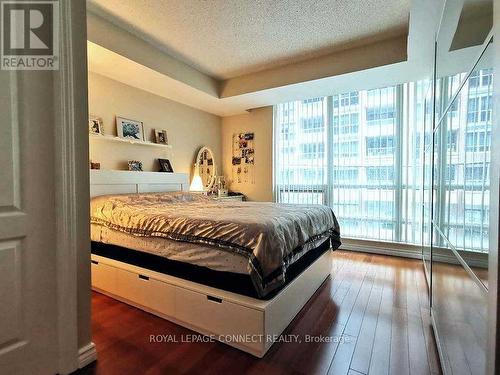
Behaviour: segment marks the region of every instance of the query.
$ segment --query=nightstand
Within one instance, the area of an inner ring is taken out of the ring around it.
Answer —
[[[214,196],[213,199],[219,201],[243,201],[245,200],[245,196],[242,194],[234,194],[236,195],[221,196],[223,197]]]

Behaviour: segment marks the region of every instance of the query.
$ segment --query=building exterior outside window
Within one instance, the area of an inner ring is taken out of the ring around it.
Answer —
[[[432,134],[427,116],[432,105],[429,100],[429,82],[421,81],[377,89],[352,92],[277,105],[275,113],[275,197],[278,202],[301,204],[327,204],[333,208],[340,222],[343,237],[348,237],[419,244],[422,240],[422,215],[428,214],[423,207],[423,176],[422,169],[424,152],[431,142]],[[486,251],[488,247],[487,235],[489,204],[489,149],[491,141],[492,71],[486,69],[475,71],[466,83],[467,87],[450,107],[448,124],[440,138],[435,137],[435,142],[445,140],[435,159],[446,164],[442,176],[447,205],[441,212],[443,225],[451,241],[466,238],[465,243],[453,245],[467,250]],[[456,76],[441,81],[440,93],[445,93],[448,86],[455,85],[458,80]],[[463,205],[455,202],[470,202]]]

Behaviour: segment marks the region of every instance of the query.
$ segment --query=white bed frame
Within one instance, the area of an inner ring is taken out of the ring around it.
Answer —
[[[330,274],[332,265],[330,252],[326,252],[305,270],[273,298],[265,301],[207,286],[100,256],[92,255],[92,289],[210,337],[261,358]],[[122,193],[179,191],[188,189],[188,175],[176,173],[138,172],[91,170],[91,196]]]

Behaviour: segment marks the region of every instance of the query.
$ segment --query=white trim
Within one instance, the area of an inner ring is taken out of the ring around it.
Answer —
[[[395,256],[416,259],[422,259],[421,249],[418,247],[410,245],[401,244],[383,243],[374,241],[354,240],[343,240],[339,250],[343,250],[361,252],[383,255]]]
[[[401,243],[387,242],[383,242],[367,240],[347,239],[342,239],[342,244],[339,249],[342,250],[362,252],[382,255],[395,256],[422,260],[422,250],[420,246]],[[484,253],[468,252],[461,252],[461,257],[464,258],[469,267],[488,268],[488,254]],[[457,259],[452,253],[452,250],[435,248],[433,250],[433,260],[440,262],[454,264],[460,264]]]
[[[83,347],[78,350],[78,369],[80,369],[84,367],[97,360],[97,351],[94,343],[90,341],[90,343]]]
[[[55,146],[55,189],[57,218],[56,223],[58,234],[56,241],[57,261],[57,306],[58,372],[62,374],[73,372],[78,366],[79,315],[78,310],[78,252],[81,248],[81,235],[82,224],[78,207],[82,198],[79,193],[80,184],[89,178],[82,178],[81,164],[81,154],[87,150],[81,148],[82,141],[77,136],[87,113],[87,76],[85,62],[80,61],[80,55],[86,55],[85,23],[81,21],[81,12],[85,10],[85,5],[77,2],[60,2],[60,66],[55,76],[55,107],[54,125],[56,137]]]

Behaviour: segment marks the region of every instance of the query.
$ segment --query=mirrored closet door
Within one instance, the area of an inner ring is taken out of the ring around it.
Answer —
[[[427,195],[428,204],[424,206],[424,213],[431,221],[428,237],[423,239],[424,260],[430,278],[431,296],[431,314],[440,354],[441,364],[445,373],[484,374],[486,370],[486,360],[488,332],[487,306],[488,290],[488,273],[491,129],[492,131],[493,55],[491,28],[492,24],[492,4],[488,2],[466,1],[447,1],[436,40],[434,92],[434,125],[424,167],[424,191]]]

